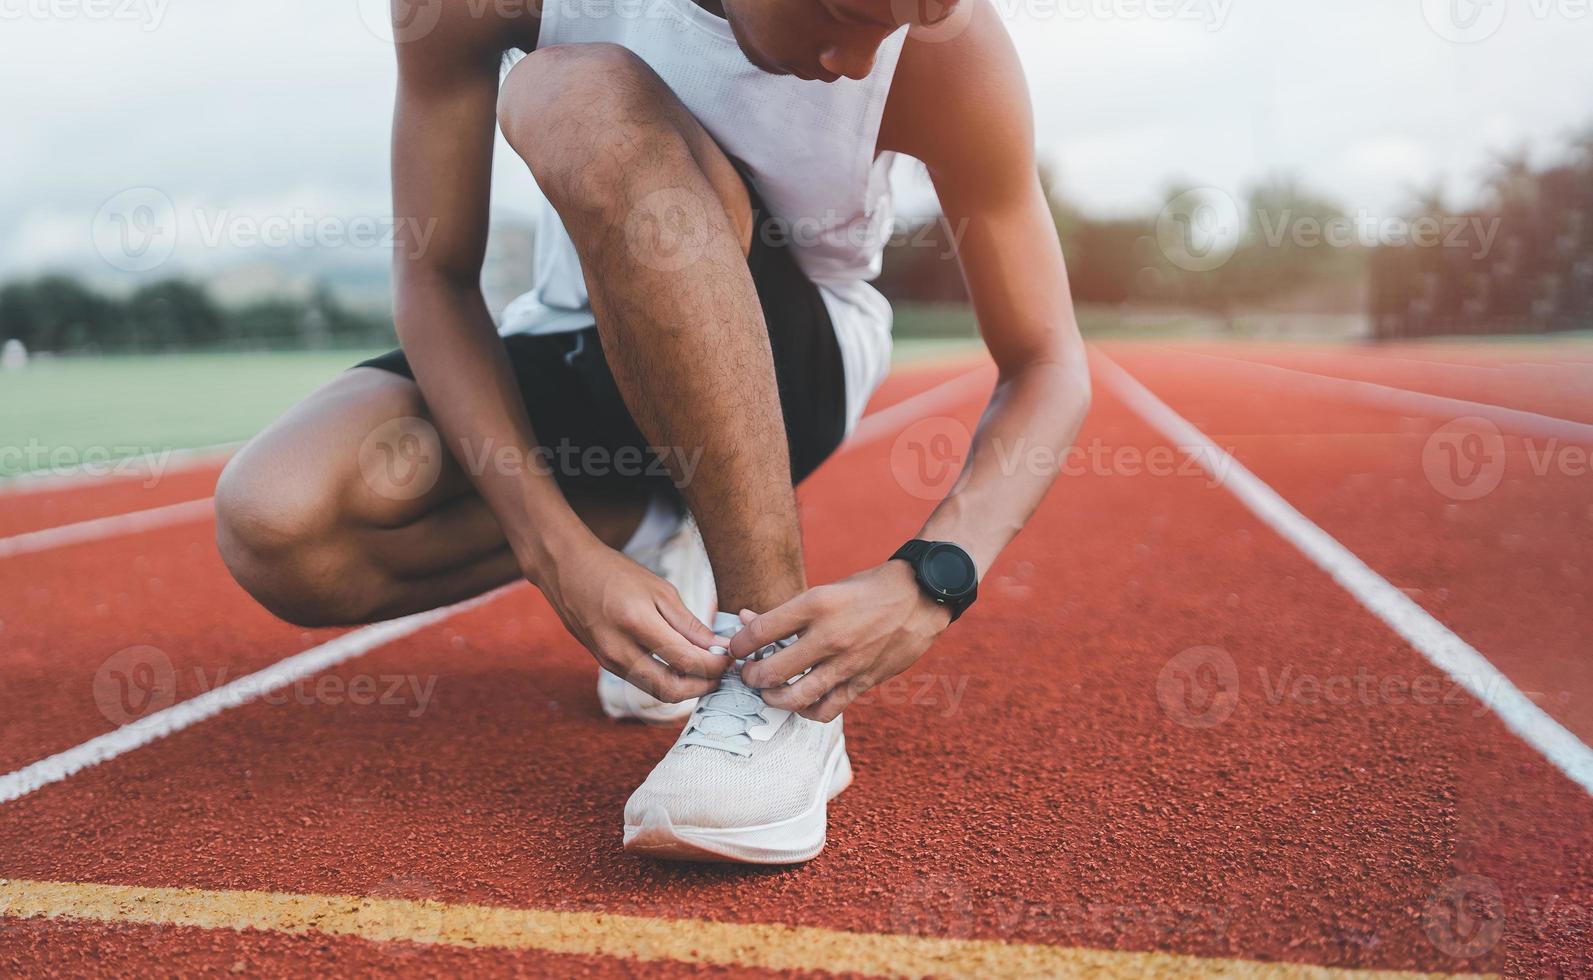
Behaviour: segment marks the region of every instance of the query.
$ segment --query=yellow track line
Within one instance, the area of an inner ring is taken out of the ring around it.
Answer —
[[[145,887],[83,883],[0,879],[0,917],[70,919],[96,922],[337,935],[375,941],[401,941],[457,947],[520,950],[787,970],[823,970],[898,977],[1029,977],[1266,978],[1402,980],[1451,976],[1444,974],[1348,970],[1287,963],[1269,963],[1157,953],[1123,952],[991,941],[857,933],[820,928],[525,909],[369,897]]]

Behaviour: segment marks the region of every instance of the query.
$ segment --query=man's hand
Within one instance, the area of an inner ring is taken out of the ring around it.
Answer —
[[[912,568],[905,562],[891,561],[834,584],[814,588],[763,615],[751,618],[729,646],[733,658],[742,659],[778,640],[796,634],[800,639],[767,659],[746,664],[740,674],[746,683],[760,690],[766,703],[823,723],[832,720],[863,693],[912,666],[949,624],[951,613],[921,593]],[[811,672],[790,686],[785,683],[810,668]]]
[[[592,653],[604,668],[665,702],[676,703],[711,692],[732,660],[707,649],[722,642],[684,606],[675,588],[636,562],[594,539],[577,550],[526,575],[544,592],[568,631]]]

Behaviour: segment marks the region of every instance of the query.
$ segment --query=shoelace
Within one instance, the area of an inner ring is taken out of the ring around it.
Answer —
[[[687,731],[680,740],[680,745],[696,745],[747,756],[751,750],[750,729],[769,720],[765,713],[771,711],[758,692],[741,680],[739,663],[730,668],[722,677],[718,688],[700,699]],[[760,660],[795,641],[791,638],[765,647],[754,653],[748,660]],[[728,642],[736,633],[732,631],[717,634]]]

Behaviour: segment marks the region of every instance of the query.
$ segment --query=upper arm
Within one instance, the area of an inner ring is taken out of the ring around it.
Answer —
[[[393,127],[392,158],[393,197],[396,233],[395,278],[401,288],[419,273],[433,273],[461,286],[478,284],[487,238],[499,64],[502,48],[483,34],[481,19],[470,17],[467,5],[445,4],[439,24],[422,38],[397,43],[398,84]]]
[[[959,259],[985,342],[1004,373],[1038,359],[1055,359],[1077,352],[1079,342],[1059,240],[1037,169],[1032,111],[1027,85],[1014,48],[994,8],[982,2],[964,33],[951,40],[907,42],[894,82],[881,137],[882,148],[906,153],[925,162],[958,249]]]

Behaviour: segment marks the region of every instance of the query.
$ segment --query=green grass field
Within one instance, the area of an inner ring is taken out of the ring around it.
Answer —
[[[26,369],[0,374],[0,479],[30,470],[67,467],[84,453],[105,458],[239,442],[253,435],[311,390],[375,351],[325,351],[180,354],[137,356],[35,358]],[[965,307],[904,304],[896,312],[895,360],[899,364],[925,364],[979,350],[973,313]],[[1211,329],[1197,318],[1162,314],[1131,316],[1119,310],[1079,308],[1080,323],[1091,336],[1176,336]]]
[[[332,352],[278,352],[34,359],[25,369],[0,374],[0,477],[38,468],[68,465],[76,454],[123,456],[167,449],[192,448],[244,440],[327,379],[374,352],[336,351]]]
[[[87,453],[101,459],[238,442],[249,438],[316,387],[376,351],[262,352],[35,358],[24,370],[0,373],[0,479],[31,470],[67,467]],[[977,349],[971,313],[954,308],[903,309],[899,324],[910,337],[898,339],[896,355],[900,363],[925,363]]]
[[[147,356],[37,358],[24,370],[0,373],[0,479],[33,469],[69,465],[76,454],[91,452],[102,458],[237,442],[249,438],[304,395],[373,351],[323,351],[183,354]],[[924,364],[979,350],[972,312],[961,307],[907,306],[897,309],[895,357],[898,364]],[[1196,316],[1125,313],[1119,309],[1079,309],[1079,318],[1087,335],[1157,337],[1213,334],[1218,330]]]
[[[87,453],[100,459],[237,442],[247,439],[316,387],[376,351],[334,351],[35,358],[24,370],[0,373],[0,478],[42,468],[67,467]],[[903,362],[925,362],[978,348],[976,340],[949,338],[900,341],[897,354]]]

